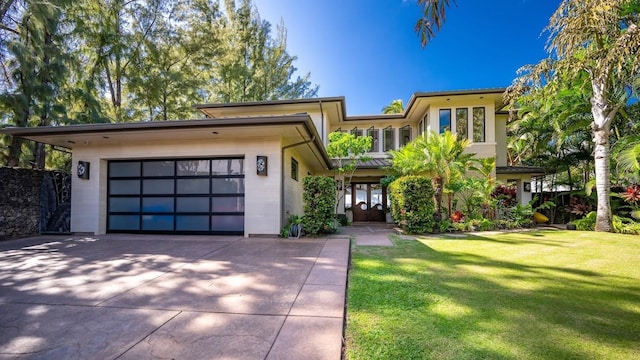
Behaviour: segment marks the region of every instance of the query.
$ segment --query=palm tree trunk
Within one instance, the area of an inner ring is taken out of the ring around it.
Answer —
[[[605,232],[612,232],[613,228],[612,223],[612,215],[610,203],[610,147],[609,143],[610,121],[617,111],[613,111],[607,104],[604,94],[606,80],[601,77],[592,80],[593,94],[591,101],[594,120],[592,127],[594,138],[594,157],[597,199],[597,212],[595,230]]]
[[[443,183],[443,179],[440,177],[434,177],[433,181],[435,185],[434,194],[435,209],[435,213],[436,221],[440,221],[442,218],[442,201]]]

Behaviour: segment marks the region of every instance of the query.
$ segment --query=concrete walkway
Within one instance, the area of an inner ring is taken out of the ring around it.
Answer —
[[[356,245],[361,246],[394,246],[389,237],[389,236],[396,233],[394,224],[376,223],[355,223],[350,226],[340,228],[340,236],[351,236],[355,238]]]
[[[348,239],[289,239],[192,236],[157,236],[109,235],[94,237],[40,237],[0,243],[0,359],[286,359],[341,359],[346,282],[350,246]]]

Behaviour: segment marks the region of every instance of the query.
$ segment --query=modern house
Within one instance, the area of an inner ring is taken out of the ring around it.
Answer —
[[[332,175],[333,162],[326,153],[329,132],[348,131],[355,134],[372,136],[371,160],[358,167],[350,188],[345,189],[345,206],[354,208],[354,221],[384,221],[386,190],[379,184],[389,163],[388,151],[401,147],[424,132],[450,130],[472,141],[469,151],[481,157],[497,156],[496,179],[517,185],[519,201],[529,202],[531,176],[540,173],[540,168],[507,167],[506,148],[506,125],[508,114],[503,109],[502,94],[505,89],[474,90],[414,93],[402,114],[361,116],[347,116],[345,98],[336,97],[243,103],[196,105],[204,119],[160,122],[93,124],[53,127],[5,128],[4,133],[60,147],[71,149],[75,166],[72,188],[71,231],[78,233],[104,234],[109,232],[242,234],[248,236],[278,234],[290,214],[302,215],[302,179],[310,175]]]

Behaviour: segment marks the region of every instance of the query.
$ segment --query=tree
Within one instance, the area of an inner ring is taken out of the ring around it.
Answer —
[[[383,108],[382,111],[383,114],[399,114],[403,112],[404,110],[403,100],[401,99],[397,99],[395,100],[394,100],[388,105]]]
[[[459,140],[451,132],[447,131],[441,134],[429,131],[424,137],[419,137],[398,150],[391,151],[392,161],[392,171],[399,175],[427,175],[433,177],[435,196],[436,216],[441,220],[442,212],[442,196],[453,180],[463,175],[470,167],[475,156],[475,153],[465,153],[464,150],[470,145],[470,141],[465,139]]]
[[[640,59],[637,55],[640,50],[640,29],[638,29],[638,12],[640,8],[640,0],[564,0],[550,19],[550,23],[546,29],[550,33],[547,49],[550,57],[533,66],[526,66],[521,71],[523,75],[515,80],[508,90],[507,97],[513,106],[521,95],[537,91],[559,77],[570,80],[576,79],[586,75],[592,92],[590,100],[593,119],[591,124],[594,146],[594,156],[597,196],[597,206],[596,231],[613,231],[610,201],[610,131],[612,121],[618,112],[626,103],[628,98],[637,92],[637,80],[640,75]]]
[[[329,134],[329,143],[327,147],[327,152],[330,157],[336,161],[336,165],[334,169],[337,180],[342,180],[344,189],[350,186],[353,175],[359,163],[371,159],[366,155],[371,147],[372,136],[356,136],[352,134],[344,132],[333,132]],[[344,190],[339,188],[336,194],[336,216],[340,202],[344,197]]]
[[[421,42],[423,47],[427,45],[433,39],[444,23],[445,19],[445,9],[452,3],[456,4],[456,0],[418,0],[417,3],[422,9],[423,15],[417,22],[414,28],[421,38]]]

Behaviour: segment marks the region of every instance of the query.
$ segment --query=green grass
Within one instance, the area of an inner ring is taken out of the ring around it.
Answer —
[[[346,335],[347,341],[346,353],[348,359],[640,359],[640,236],[569,231],[538,231],[533,232],[475,236],[465,238],[427,237],[411,242],[394,237],[395,247],[354,247],[349,280]]]

